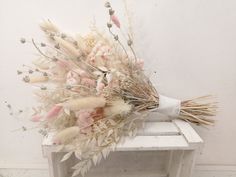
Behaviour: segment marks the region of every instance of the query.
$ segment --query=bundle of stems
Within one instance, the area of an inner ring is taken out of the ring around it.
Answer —
[[[154,110],[158,112],[159,102],[159,92],[155,89],[153,85],[147,77],[140,74],[137,75],[133,75],[132,77],[128,78],[121,84],[122,86],[119,91],[115,90],[117,95],[118,96],[122,96],[123,99],[127,101],[134,106],[133,111],[139,112],[146,111],[150,111]],[[214,121],[211,117],[216,116],[217,102],[212,102],[213,96],[209,95],[205,96],[199,97],[192,99],[181,101],[179,114],[176,118],[189,122],[199,125],[213,125]]]
[[[208,100],[213,98],[214,97],[210,95],[206,95],[206,96],[199,97],[197,98],[184,101],[181,102],[181,106],[180,113],[178,117],[178,118],[189,122],[194,123],[198,125],[213,125],[215,121],[213,120],[215,119],[208,118],[216,115],[217,103],[218,102],[211,102],[203,103],[206,102]]]

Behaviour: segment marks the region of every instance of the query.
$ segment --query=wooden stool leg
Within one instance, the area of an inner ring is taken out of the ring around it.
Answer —
[[[195,162],[197,151],[198,150],[187,150],[189,151],[184,151],[184,154],[182,164],[181,170],[180,177],[191,177],[194,169]]]
[[[66,166],[65,163],[61,163],[60,161],[63,155],[61,153],[51,152],[49,154],[48,152],[47,159],[48,157],[49,171],[50,177],[67,177],[68,175],[68,171]]]
[[[169,160],[168,175],[168,177],[184,177],[180,175],[181,171],[182,162],[184,154],[184,151],[182,150],[173,150],[175,151],[171,151],[171,154]]]
[[[57,171],[55,170],[56,168],[55,158],[56,154],[52,152],[51,152],[47,154],[48,163],[49,169],[49,173],[50,177],[57,177],[58,175]]]

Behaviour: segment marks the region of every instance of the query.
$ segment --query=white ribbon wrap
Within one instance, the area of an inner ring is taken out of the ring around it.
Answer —
[[[177,117],[180,113],[181,105],[181,101],[176,99],[167,97],[162,95],[159,95],[159,107],[157,109],[158,112],[172,117]]]

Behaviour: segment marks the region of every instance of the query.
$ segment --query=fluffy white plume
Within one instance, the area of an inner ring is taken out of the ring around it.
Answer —
[[[68,142],[70,142],[73,138],[77,136],[80,130],[78,126],[72,126],[74,127],[70,127],[63,130],[56,134],[54,138],[54,142],[57,143],[63,143],[61,144]]]
[[[105,107],[104,110],[104,115],[107,116],[112,116],[120,114],[122,115],[126,114],[130,112],[132,108],[132,106],[127,103],[123,102],[125,101],[121,99],[117,99],[119,100],[112,101],[111,106]]]
[[[77,111],[83,109],[91,109],[99,107],[104,107],[106,103],[106,102],[105,98],[101,97],[83,97],[85,98],[80,98],[72,100],[70,100],[66,102],[59,104],[59,105],[64,107],[65,108],[70,110]]]

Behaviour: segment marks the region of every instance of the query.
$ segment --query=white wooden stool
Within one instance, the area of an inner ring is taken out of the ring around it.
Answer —
[[[168,159],[166,163],[165,173],[160,176],[167,177],[191,177],[195,162],[195,158],[203,142],[199,135],[195,131],[188,123],[180,120],[175,120],[168,122],[147,122],[144,130],[138,133],[138,135],[132,139],[127,139],[124,143],[117,146],[116,151],[167,151]],[[49,136],[44,139],[42,145],[43,151],[43,155],[47,158],[49,163],[49,167],[50,177],[71,177],[70,169],[72,162],[68,161],[61,163],[60,161],[64,154],[60,152],[56,152],[57,146],[53,145],[51,140],[51,136]],[[127,175],[119,175],[123,177]],[[96,172],[94,176],[97,176]],[[114,175],[109,176],[114,177]]]

